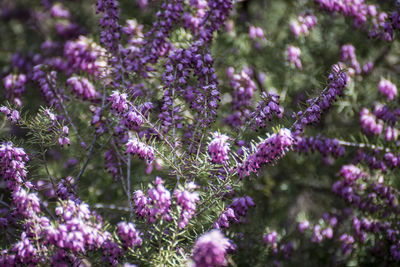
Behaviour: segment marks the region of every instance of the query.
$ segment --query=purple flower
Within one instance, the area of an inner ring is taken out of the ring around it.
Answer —
[[[215,132],[217,133],[213,133],[213,138],[208,147],[208,151],[212,159],[213,164],[214,163],[223,164],[229,159],[228,154],[230,151],[229,144],[225,141],[229,141],[229,137],[225,135]]]
[[[73,93],[85,100],[92,99],[96,98],[98,96],[98,92],[96,91],[94,86],[87,78],[81,77],[70,77],[67,81],[67,85],[71,87]]]
[[[56,195],[62,200],[71,200],[78,204],[82,203],[81,202],[80,198],[76,196],[75,192],[74,192],[76,185],[75,186],[73,177],[69,176],[64,179],[61,180],[57,185]]]
[[[149,215],[150,211],[149,206],[149,200],[142,190],[138,190],[134,192],[133,200],[135,205],[135,209],[136,213],[139,217],[145,218]]]
[[[363,71],[365,74],[369,74],[373,69],[374,65],[373,66],[373,62],[369,62],[371,61],[367,62],[363,65]]]
[[[149,221],[154,222],[157,217],[160,216],[167,220],[171,219],[170,215],[171,195],[169,191],[163,186],[164,181],[160,177],[156,177],[155,186],[151,188],[148,192],[148,196],[150,207]]]
[[[229,227],[229,223],[232,222],[239,223],[241,219],[241,217],[245,217],[249,207],[251,206],[255,206],[255,205],[251,197],[247,196],[246,197],[236,198],[234,198],[232,202],[223,213],[219,216],[218,220],[214,223],[214,228],[218,229],[222,227],[228,228]]]
[[[17,191],[13,191],[13,202],[16,207],[15,213],[16,215],[20,214],[26,217],[32,217],[36,212],[36,214],[40,212],[40,201],[38,197],[35,193],[27,193],[26,190],[21,188]]]
[[[244,68],[239,74],[234,74],[234,68],[228,68],[227,71],[228,76],[230,79],[230,83],[234,90],[232,103],[233,105],[233,113],[229,117],[225,119],[225,122],[234,127],[238,127],[244,124],[247,118],[249,118],[250,113],[249,109],[252,103],[253,94],[256,89],[255,82],[249,77],[252,75],[252,71],[248,68]]]
[[[273,116],[275,116],[278,118],[282,118],[283,116],[283,107],[279,106],[279,96],[273,93],[269,93],[263,92],[261,96],[262,100],[258,104],[256,110],[250,114],[250,118],[255,122],[250,126],[255,130],[259,129],[257,128],[262,128],[266,126],[266,120],[271,121]]]
[[[354,248],[354,245],[353,245],[355,241],[353,237],[347,234],[342,234],[340,238],[340,240],[342,244],[342,246],[341,246],[343,254],[348,254],[352,252]]]
[[[190,12],[185,12],[183,17],[184,21],[184,25],[185,27],[190,29],[196,36],[202,28],[203,24],[202,23],[206,15],[208,5],[207,1],[203,0],[190,0],[190,4],[191,8],[194,11]]]
[[[264,164],[273,164],[279,159],[284,156],[287,151],[290,150],[294,142],[292,135],[289,129],[280,129],[277,134],[273,134],[263,142],[258,144],[256,150],[245,159],[243,163],[239,165],[238,170],[238,175],[242,178],[246,176],[249,176],[251,172],[257,173],[259,168]]]
[[[8,108],[4,106],[1,106],[0,108],[0,112],[5,114],[6,115],[8,120],[13,124],[17,123],[18,122],[20,118],[19,111],[15,110],[11,110]]]
[[[313,152],[317,151],[322,154],[323,157],[333,156],[333,157],[337,158],[343,155],[345,151],[345,147],[339,144],[339,140],[335,139],[330,139],[323,136],[318,135],[315,137],[308,137],[304,136],[304,137],[297,136],[296,139],[295,150],[302,153]]]
[[[101,18],[99,23],[103,30],[100,34],[100,39],[102,44],[104,44],[107,49],[111,52],[115,52],[118,48],[118,44],[120,37],[120,29],[121,27],[118,23],[119,17],[119,13],[118,6],[119,4],[117,0],[98,0],[96,5],[97,13],[104,12],[104,16]]]
[[[195,215],[196,209],[196,202],[200,200],[199,195],[197,192],[191,192],[187,190],[183,190],[177,189],[174,192],[174,196],[177,202],[177,203],[181,208],[182,209],[180,214],[181,218],[178,224],[181,229],[185,227],[188,223],[191,218]],[[188,185],[189,189],[192,188],[196,188],[197,186],[193,183],[192,183]]]
[[[136,229],[133,223],[121,222],[118,224],[118,228],[117,230],[118,234],[122,241],[124,246],[126,249],[130,248],[132,249],[137,246],[141,246],[142,240],[140,236],[140,232],[136,230]]]
[[[19,264],[26,265],[31,264],[38,263],[40,259],[38,252],[33,243],[27,236],[26,232],[22,232],[21,235],[21,241],[17,242],[13,247],[11,250],[15,255],[15,264]]]
[[[308,99],[307,101],[310,105],[304,112],[300,111],[296,114],[294,114],[294,118],[297,118],[295,125],[295,130],[294,135],[297,136],[303,132],[303,127],[310,124],[315,123],[319,121],[321,117],[322,111],[328,109],[333,102],[338,98],[336,97],[342,95],[348,81],[348,77],[345,72],[341,69],[340,65],[334,65],[331,72],[328,77],[329,85],[322,91],[321,95],[313,99]]]
[[[309,34],[313,27],[314,28],[317,23],[317,19],[314,15],[310,14],[306,14],[308,15],[299,15],[297,19],[297,20],[291,22],[290,25],[291,30],[295,37],[299,37],[301,35],[305,36]]]
[[[345,179],[347,182],[351,183],[358,179],[359,179],[366,176],[366,174],[362,172],[359,168],[354,165],[344,165],[341,170],[340,173]]]
[[[57,72],[55,71],[50,71],[47,73],[45,72],[49,70],[47,70],[45,65],[36,65],[33,69],[33,75],[32,79],[38,82],[40,86],[43,95],[46,101],[49,106],[54,106],[58,108],[60,104],[59,102],[60,102],[59,98],[64,99],[67,97],[63,94],[62,95],[62,90],[59,90],[59,92],[56,92],[57,84],[56,86],[57,76]],[[58,93],[58,98],[57,96]]]
[[[309,229],[310,225],[309,221],[307,220],[302,221],[300,222],[298,227],[300,232],[302,233],[307,229]]]
[[[128,107],[127,93],[121,93],[118,91],[112,91],[114,92],[110,95],[109,100],[111,103],[111,107],[114,109],[119,113],[127,111]]]
[[[137,190],[134,194],[133,200],[135,204],[135,208],[136,214],[140,217],[145,218],[147,221],[152,223],[161,218],[170,221],[171,219],[170,213],[171,199],[171,193],[162,185],[163,181],[160,177],[156,177],[155,185],[149,189],[147,197],[141,190]]]
[[[5,87],[6,98],[9,100],[14,100],[14,103],[18,105],[19,106],[21,106],[21,102],[20,97],[24,94],[25,90],[25,84],[27,80],[27,78],[25,74],[17,74],[19,75],[14,74],[10,74],[3,78],[4,89]]]
[[[349,44],[345,45],[343,45],[341,49],[341,60],[344,62],[349,61],[351,66],[357,74],[359,74],[361,73],[361,69],[360,65],[356,59],[355,48],[353,45]]]
[[[398,137],[399,133],[399,129],[398,131],[396,128],[389,126],[386,129],[385,133],[385,137],[386,141],[396,141]]]
[[[300,48],[296,47],[291,45],[291,46],[288,47],[287,52],[287,59],[289,63],[293,63],[298,69],[302,69],[302,64],[300,58],[301,52]]]
[[[378,85],[379,91],[384,95],[390,100],[393,100],[395,96],[397,96],[398,91],[396,85],[394,84],[390,81],[386,79],[381,79],[381,80]]]
[[[383,123],[379,120],[377,120],[375,116],[372,114],[370,112],[367,108],[363,108],[360,113],[360,120],[362,128],[366,133],[371,134],[378,135],[382,133],[383,129]]]
[[[154,149],[146,144],[140,141],[136,138],[132,138],[131,140],[130,138],[126,144],[127,150],[126,148],[126,153],[129,154],[135,155],[136,154],[142,159],[146,159],[150,164],[154,158]]]
[[[67,73],[69,74],[78,72],[82,70],[96,77],[105,77],[108,73],[107,63],[105,59],[106,53],[105,49],[100,46],[84,36],[80,36],[77,40],[73,41],[69,41],[65,43],[64,50],[64,56],[66,60],[68,65],[68,69]]]
[[[198,238],[193,248],[193,254],[192,258],[194,262],[196,267],[203,267],[226,266],[227,264],[226,257],[227,251],[231,246],[230,240],[225,237],[219,230],[212,230],[204,234]]]
[[[250,38],[254,39],[259,38],[263,40],[265,40],[265,38],[264,33],[262,28],[253,26],[250,26],[249,29],[249,34]]]
[[[277,243],[278,234],[276,231],[272,231],[268,233],[264,236],[264,243],[267,248],[271,248],[272,252],[275,254],[279,253],[278,252],[278,241]]]
[[[51,7],[50,12],[51,16],[55,17],[56,18],[61,18],[68,19],[70,18],[70,14],[68,9],[67,9],[59,3],[55,4]]]
[[[7,187],[14,191],[18,191],[20,187],[26,178],[27,173],[25,169],[25,163],[30,159],[22,148],[13,147],[15,146],[10,142],[0,144],[0,166],[1,172],[7,184]]]
[[[132,108],[131,107],[124,115],[124,122],[127,127],[133,129],[131,128],[137,127],[142,125],[143,121],[143,115],[137,112]]]

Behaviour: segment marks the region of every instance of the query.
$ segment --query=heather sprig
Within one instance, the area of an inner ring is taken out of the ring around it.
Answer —
[[[400,20],[398,3],[357,0],[318,0],[305,3],[282,1],[181,0],[163,1],[143,0],[131,2],[125,0],[71,1],[43,1],[26,5],[22,0],[6,1],[0,5],[0,27],[2,54],[0,65],[1,92],[0,116],[0,266],[81,266],[85,265],[138,266],[272,266],[321,265],[397,265],[400,261],[400,242],[398,174],[400,163],[398,116],[398,33]]]

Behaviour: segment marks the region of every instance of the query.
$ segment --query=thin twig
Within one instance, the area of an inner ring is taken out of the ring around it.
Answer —
[[[10,205],[5,202],[1,200],[0,199],[0,204],[1,204],[9,208],[10,208]]]
[[[129,212],[130,209],[127,207],[123,207],[117,206],[113,204],[107,205],[98,203],[94,205],[94,208],[99,209],[106,209],[117,210]]]
[[[77,128],[76,127],[71,118],[69,115],[68,111],[63,102],[63,101],[60,96],[56,93],[57,97],[58,98],[62,108],[68,121],[72,127],[73,129],[76,133],[81,143],[85,143],[83,139],[80,135]]]
[[[93,141],[91,145],[85,161],[76,179],[76,183],[78,183],[79,180],[83,174],[85,170],[92,155],[99,133],[96,131],[94,136]],[[105,104],[106,87],[104,83],[103,87],[103,91],[102,102],[101,111],[100,111],[101,113],[104,108]]]
[[[177,173],[183,177],[185,176],[183,174],[177,166],[174,165],[176,164],[174,164],[166,157],[159,151],[155,148],[154,149],[154,150],[157,154],[161,156],[161,158],[168,162],[172,168],[174,168],[177,172]]]
[[[72,120],[70,116],[69,115],[68,111],[63,102],[63,100],[58,92],[56,88],[54,88],[53,84],[49,79],[48,75],[46,75],[47,82],[51,85],[51,88],[54,93],[59,101],[60,104],[68,121],[76,133],[81,142],[81,143],[85,143],[84,142],[83,138],[79,135],[79,133]]]
[[[114,149],[117,154],[118,158],[120,158],[126,165],[127,163],[127,161],[119,151],[119,150],[115,142],[114,137],[112,137],[111,141],[111,145],[112,145]]]
[[[49,177],[52,184],[53,189],[56,193],[57,188],[55,182],[52,177],[49,170],[47,165],[47,161],[45,155],[46,152],[43,149],[43,147],[41,147],[41,150],[43,162],[46,172],[48,176]],[[43,142],[40,143],[43,144]]]
[[[91,144],[89,152],[88,151],[87,156],[83,165],[78,175],[77,176],[76,181],[78,182],[81,177],[83,174],[91,158],[94,148],[95,144],[97,140],[98,135],[97,132],[94,136],[94,138],[92,144]]]
[[[355,147],[360,148],[364,148],[375,149],[386,152],[390,152],[392,151],[388,148],[383,147],[374,145],[375,144],[371,144],[357,143],[351,142],[340,140],[339,139],[339,144],[343,146]]]

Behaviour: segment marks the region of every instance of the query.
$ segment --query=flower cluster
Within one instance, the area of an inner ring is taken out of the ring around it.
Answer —
[[[168,54],[171,47],[171,45],[167,40],[172,29],[174,23],[180,20],[181,18],[183,7],[182,0],[174,0],[162,4],[161,9],[156,15],[157,16],[157,20],[154,24],[152,29],[145,34],[145,40],[143,48],[140,52],[142,58],[140,59],[142,64],[147,62],[152,63],[157,63],[158,58]]]
[[[10,142],[0,144],[0,159],[1,173],[9,189],[14,191],[18,191],[26,179],[27,173],[25,167],[26,162],[29,161],[29,157],[22,148],[16,147]]]
[[[164,181],[158,176],[155,181],[155,186],[149,189],[147,197],[142,190],[137,190],[134,194],[133,200],[135,205],[136,214],[140,217],[144,217],[147,221],[153,223],[157,219],[161,218],[167,220],[171,220],[170,212],[171,200],[171,193],[163,185]]]
[[[180,214],[181,218],[178,224],[179,228],[184,228],[188,223],[191,218],[195,215],[196,209],[196,202],[200,201],[199,194],[196,192],[191,192],[187,190],[184,190],[176,189],[173,194],[175,199],[176,199],[177,205],[181,207],[181,211]],[[193,182],[188,184],[187,189],[192,190],[197,187]]]
[[[153,161],[154,157],[154,148],[140,141],[139,139],[135,138],[130,138],[126,144],[126,152],[127,154],[138,155],[140,159],[146,159],[149,163]]]
[[[377,135],[381,134],[383,130],[383,123],[374,116],[367,108],[363,108],[360,113],[360,120],[362,128],[366,133]]]
[[[271,231],[265,235],[264,238],[264,242],[267,247],[271,249],[274,254],[277,254],[278,252],[278,241],[277,243],[278,233],[275,231]]]
[[[12,197],[15,204],[15,215],[21,214],[22,216],[27,217],[32,217],[35,213],[39,213],[40,211],[40,201],[38,197],[35,193],[28,193],[25,189],[21,188],[17,191],[14,191]]]
[[[18,110],[11,110],[7,107],[3,106],[0,107],[0,112],[6,115],[8,120],[12,123],[14,124],[18,122],[20,118],[20,115]]]
[[[230,240],[225,237],[219,230],[212,230],[206,233],[199,237],[195,244],[193,248],[193,254],[192,258],[194,262],[196,267],[227,266],[226,255],[228,250],[231,246]]]
[[[397,96],[398,91],[396,85],[394,84],[390,81],[386,79],[381,79],[381,80],[378,85],[379,91],[390,100],[393,100],[395,96]]]
[[[261,95],[262,100],[258,104],[255,110],[250,114],[250,118],[254,121],[250,126],[255,130],[262,128],[266,126],[266,120],[271,121],[274,116],[278,118],[283,118],[283,107],[279,105],[279,95],[273,93],[269,93],[263,92]]]
[[[118,228],[117,230],[118,234],[122,241],[125,248],[130,248],[132,249],[137,246],[141,246],[142,240],[140,236],[140,232],[136,229],[133,223],[121,222],[118,224]]]
[[[203,50],[202,47],[204,45],[203,41],[197,41],[187,49],[178,49],[173,51],[169,56],[168,60],[165,65],[166,71],[163,75],[163,79],[167,87],[164,96],[164,103],[162,109],[164,111],[169,110],[172,114],[168,115],[169,119],[173,119],[180,128],[180,117],[174,118],[179,110],[179,107],[173,105],[172,98],[172,87],[176,90],[175,95],[181,92],[179,89],[188,84],[191,72],[197,79],[199,88],[195,88],[186,94],[185,100],[190,104],[190,108],[199,114],[198,122],[201,127],[208,127],[215,119],[220,98],[220,94],[217,88],[217,79],[213,65],[213,59],[209,50]],[[172,123],[164,118],[168,114],[164,112],[159,115],[163,115],[163,121],[167,121],[167,125]],[[173,63],[178,61],[179,64]]]
[[[121,28],[121,32],[129,37],[128,43],[131,45],[131,48],[136,48],[137,45],[141,45],[143,42],[143,38],[144,36],[142,32],[143,27],[144,26],[140,24],[139,25],[137,21],[133,19],[130,19],[126,21],[126,26],[125,26]]]
[[[299,35],[307,36],[312,29],[313,28],[314,28],[317,23],[317,18],[312,14],[308,14],[304,15],[299,15],[298,18],[290,23],[290,27],[293,34],[297,37],[301,36]]]
[[[57,206],[56,211],[57,220],[53,225],[47,217],[41,216],[41,212],[40,205],[41,201],[36,193],[29,193],[23,186],[33,189],[34,187],[28,182],[23,183],[26,177],[25,162],[29,160],[25,152],[20,148],[15,148],[11,142],[1,145],[0,154],[2,165],[2,172],[7,182],[8,187],[13,191],[12,196],[15,217],[20,215],[26,218],[25,229],[27,230],[21,234],[21,241],[17,242],[10,251],[2,251],[0,258],[0,263],[5,266],[33,264],[46,260],[43,256],[38,254],[37,251],[47,251],[50,257],[52,264],[69,262],[69,251],[76,255],[80,252],[84,254],[89,250],[93,250],[103,248],[105,252],[107,249],[103,244],[112,242],[111,234],[102,230],[102,222],[100,217],[89,210],[88,205],[70,200],[62,202]],[[36,240],[35,244],[32,240]]]
[[[303,137],[297,136],[295,145],[294,149],[295,151],[304,153],[318,151],[323,157],[327,157],[330,155],[336,158],[342,156],[345,152],[344,146],[340,145],[338,139],[330,139],[319,135],[315,137]]]
[[[295,124],[295,131],[296,135],[303,131],[303,126],[318,122],[321,117],[322,111],[328,109],[333,102],[338,98],[336,97],[342,95],[347,83],[347,76],[345,72],[340,69],[337,65],[334,65],[331,72],[328,77],[329,81],[329,85],[324,89],[320,96],[316,97],[317,98],[307,100],[310,106],[304,111],[300,111],[293,116],[298,119]]]
[[[395,108],[392,112],[391,109],[386,105],[376,103],[374,107],[373,113],[376,117],[377,118],[393,126],[395,125],[400,115],[400,110],[399,108]]]
[[[0,263],[2,266],[6,266],[27,265],[31,265],[33,266],[38,264],[40,260],[37,249],[34,246],[31,241],[27,236],[26,232],[21,232],[21,241],[16,243],[12,248],[11,251],[13,254],[6,250],[3,250],[0,259]]]
[[[46,73],[44,69],[45,69],[45,65],[36,65],[33,69],[33,75],[32,79],[38,82],[41,89],[43,95],[46,101],[49,106],[53,106],[58,108],[60,104],[60,99],[62,99],[66,97],[63,95],[61,90],[60,89],[58,93],[56,90],[57,72],[55,71],[51,71],[50,73]]]
[[[76,94],[79,97],[85,100],[91,100],[97,97],[98,93],[95,88],[93,84],[86,78],[82,77],[77,77],[73,76],[75,77],[70,77],[67,81],[67,85],[71,87],[72,92]]]
[[[203,0],[190,0],[190,4],[193,9],[194,9],[193,12],[185,12],[183,17],[184,21],[184,26],[189,29],[195,34],[198,34],[198,31],[201,30],[202,23],[206,15],[206,10],[208,6],[208,5],[207,1]]]
[[[302,64],[300,59],[301,51],[299,47],[296,47],[291,45],[291,46],[288,47],[287,52],[287,61],[290,63],[294,64],[296,68],[301,69],[302,69]]]
[[[107,63],[105,59],[106,51],[101,47],[90,39],[84,36],[80,36],[77,40],[73,41],[69,41],[65,43],[64,50],[64,56],[66,60],[68,65],[68,69],[67,73],[76,73],[80,71],[84,71],[96,77],[104,77],[108,72],[107,67]]]
[[[118,91],[113,91],[109,98],[111,105],[112,110],[116,112],[120,120],[120,124],[115,128],[115,133],[124,133],[126,129],[138,131],[143,122],[153,108],[154,107],[152,103],[148,102],[141,104],[137,107],[132,104],[128,99],[127,93],[121,93]]]
[[[109,51],[114,52],[118,49],[118,42],[120,38],[120,26],[118,23],[119,18],[118,9],[118,0],[98,0],[96,5],[97,13],[104,12],[104,16],[101,18],[99,23],[103,30],[100,34],[100,38],[101,42]]]
[[[13,100],[14,102],[17,106],[21,106],[21,102],[20,97],[24,94],[25,90],[25,84],[27,80],[27,78],[25,74],[11,74],[10,72],[10,74],[3,78],[3,82],[6,94],[6,98],[10,100]]]
[[[214,132],[212,141],[210,142],[208,147],[208,151],[211,157],[211,161],[214,163],[222,164],[226,163],[229,157],[228,154],[230,152],[230,148],[228,143],[227,142],[229,139],[229,137],[225,135],[219,133],[215,133]]]
[[[379,12],[376,5],[367,5],[364,0],[351,0],[347,1],[335,0],[317,0],[315,1],[319,6],[320,8],[331,12],[335,12],[343,14],[345,16],[352,17],[354,20],[354,26],[358,28],[364,28],[369,20],[372,24],[372,28],[369,31],[369,36],[373,37],[377,37],[384,40],[389,41],[393,41],[393,26],[387,20],[388,15],[384,12]]]
[[[65,8],[62,4],[58,3],[55,3],[50,9],[50,14],[52,17],[59,18],[68,19],[70,18],[70,14],[69,10]]]
[[[294,142],[292,135],[289,129],[279,129],[278,133],[274,134],[269,137],[264,141],[257,145],[256,150],[247,157],[242,164],[240,164],[237,171],[240,177],[242,178],[246,176],[249,176],[251,172],[257,173],[263,164],[273,164],[283,156],[284,156],[287,151],[290,150]]]
[[[256,88],[255,82],[250,78],[252,74],[251,70],[248,68],[243,69],[239,74],[234,74],[234,67],[227,68],[227,75],[230,79],[230,83],[234,90],[232,103],[233,113],[229,117],[225,119],[225,122],[234,127],[238,127],[244,124],[244,121],[248,118],[250,113],[249,108],[251,105],[254,92]]]
[[[355,186],[358,179],[366,178],[366,174],[362,172],[359,168],[353,165],[344,165],[340,173],[344,177],[344,181],[337,181],[332,187],[334,193],[340,196],[346,200],[351,203],[355,203],[356,205],[361,203],[361,198],[354,189]]]
[[[345,45],[343,45],[341,49],[341,61],[343,62],[350,61],[350,66],[354,69],[355,73],[359,74],[361,73],[361,69],[360,65],[357,60],[355,52],[355,48],[353,45],[349,44]]]
[[[249,34],[250,38],[254,39],[255,40],[257,38],[261,38],[259,39],[264,40],[267,38],[265,38],[263,29],[259,27],[254,26],[250,26],[249,29]]]
[[[249,207],[254,206],[256,206],[255,205],[251,197],[247,196],[246,197],[236,198],[234,198],[232,202],[227,208],[224,212],[222,212],[218,219],[214,224],[214,228],[219,229],[223,227],[228,229],[230,221],[231,222],[233,222],[237,223],[241,222],[243,217],[245,217]]]
[[[56,195],[62,200],[71,200],[80,205],[81,201],[76,195],[75,191],[76,185],[73,177],[69,176],[64,179],[61,180],[57,185]]]
[[[225,21],[229,13],[232,8],[232,0],[214,0],[208,2],[209,9],[206,15],[204,20],[202,22],[204,25],[203,29],[199,33],[200,37],[206,44],[212,41],[214,32],[218,31]]]
[[[363,131],[368,134],[379,135],[384,132],[386,141],[396,141],[399,134],[399,130],[394,127],[398,119],[399,113],[400,115],[400,110],[397,108],[392,112],[388,106],[382,104],[376,103],[372,114],[367,108],[363,108],[360,113],[360,120]]]

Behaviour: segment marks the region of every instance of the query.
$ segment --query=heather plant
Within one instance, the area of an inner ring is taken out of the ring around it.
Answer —
[[[0,251],[0,266],[385,266],[400,266],[399,135],[397,121],[400,116],[398,93],[400,57],[397,37],[400,26],[400,1],[332,0],[269,1],[265,0],[187,0],[153,1],[141,0],[53,1],[3,0],[0,4],[0,89]]]

